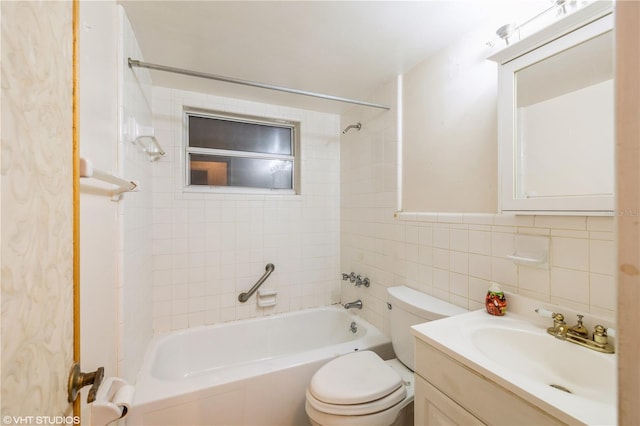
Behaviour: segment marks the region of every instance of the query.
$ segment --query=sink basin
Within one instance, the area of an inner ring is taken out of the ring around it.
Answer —
[[[546,327],[536,323],[541,319],[510,313],[500,318],[489,315],[484,311],[476,311],[465,314],[414,326],[413,331],[414,335],[465,365],[568,423],[601,424],[615,424],[617,420],[616,413],[616,355],[600,353],[554,337],[546,333]]]
[[[559,392],[564,392],[573,396],[586,399],[585,403],[616,404],[616,374],[614,356],[599,353],[555,338],[547,334],[534,333],[519,329],[491,327],[475,329],[471,334],[471,341],[484,356],[523,378],[548,386]]]

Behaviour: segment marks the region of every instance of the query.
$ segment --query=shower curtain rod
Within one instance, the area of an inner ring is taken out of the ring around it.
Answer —
[[[262,83],[211,74],[145,62],[128,58],[128,64],[130,68],[137,67],[160,71],[168,72],[190,76],[237,84],[254,87],[313,97],[334,101],[353,104],[368,107],[378,108],[382,109],[389,110],[389,106],[351,99],[307,91],[278,86]]]

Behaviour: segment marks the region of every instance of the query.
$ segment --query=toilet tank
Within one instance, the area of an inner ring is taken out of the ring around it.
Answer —
[[[468,312],[467,310],[405,286],[388,287],[391,322],[391,338],[394,351],[397,357],[401,362],[414,371],[414,338],[409,330],[412,325],[418,324]]]

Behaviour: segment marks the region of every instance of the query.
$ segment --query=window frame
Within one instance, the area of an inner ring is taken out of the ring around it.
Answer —
[[[296,121],[251,115],[201,109],[190,107],[183,107],[183,138],[182,150],[184,170],[183,177],[183,192],[238,194],[290,195],[300,195],[300,177],[301,173],[300,166],[300,122]],[[190,164],[190,158],[191,154],[242,158],[265,159],[280,159],[292,162],[292,188],[288,189],[229,186],[191,185],[190,180],[191,169]],[[189,120],[191,116],[267,126],[291,129],[291,154],[273,154],[254,151],[247,151],[194,147],[189,147]]]

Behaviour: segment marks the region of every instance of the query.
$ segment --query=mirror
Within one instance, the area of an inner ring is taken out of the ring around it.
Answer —
[[[604,21],[608,16],[557,39],[517,58],[502,66],[501,83],[504,94],[499,101],[506,104],[500,106],[503,129],[501,135],[502,211],[558,211],[604,213],[613,210],[614,178],[614,132],[613,33],[609,24]]]
[[[610,31],[520,70],[516,71],[516,171],[516,197],[577,197],[594,195],[613,196],[614,182],[613,136],[614,132],[613,35]]]

